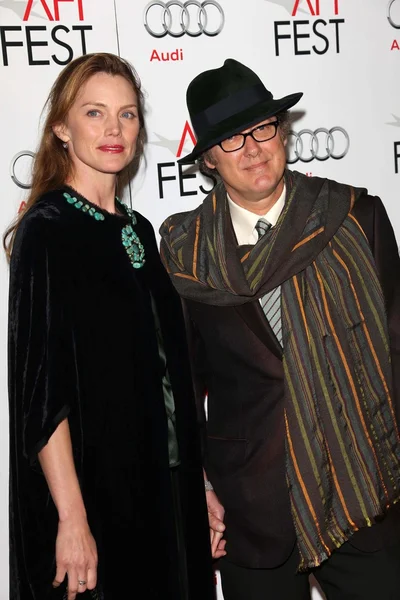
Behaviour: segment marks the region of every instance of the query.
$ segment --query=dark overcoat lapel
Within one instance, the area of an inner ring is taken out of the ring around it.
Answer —
[[[264,314],[261,305],[256,299],[255,301],[235,307],[236,311],[249,327],[265,345],[278,359],[282,360],[282,349],[267,320]]]

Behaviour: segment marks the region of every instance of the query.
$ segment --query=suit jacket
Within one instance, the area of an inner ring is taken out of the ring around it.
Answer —
[[[206,471],[225,510],[227,558],[236,564],[254,568],[265,568],[279,565],[288,558],[296,542],[285,475],[285,446],[282,351],[265,317],[258,300],[234,307],[212,306],[190,300],[184,300],[200,423],[204,431],[204,458]],[[368,237],[384,292],[388,316],[395,383],[395,395],[397,419],[400,413],[400,261],[393,230],[382,203],[378,197],[366,196],[352,210]],[[352,536],[351,543],[365,551],[373,551],[400,537],[400,513],[395,507],[379,524],[360,530]],[[204,411],[204,395],[207,394],[207,419]]]

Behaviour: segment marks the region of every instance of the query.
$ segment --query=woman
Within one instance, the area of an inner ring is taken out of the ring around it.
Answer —
[[[144,217],[122,204],[116,196],[142,156],[145,134],[142,91],[136,74],[127,62],[111,54],[89,54],[74,60],[62,71],[53,86],[47,103],[48,113],[34,167],[32,187],[25,212],[7,234],[10,266],[9,353],[11,468],[10,473],[10,600],[74,599],[78,596],[107,600],[127,598],[204,600],[213,598],[213,582],[203,481],[180,303],[160,262],[152,227]]]

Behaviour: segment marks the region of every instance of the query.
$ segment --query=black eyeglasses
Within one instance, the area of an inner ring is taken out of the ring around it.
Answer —
[[[276,135],[279,124],[279,120],[275,120],[275,121],[263,124],[258,126],[246,133],[239,133],[221,141],[219,144],[223,151],[229,153],[241,149],[244,145],[247,137],[250,136],[257,142],[264,142],[273,139]]]

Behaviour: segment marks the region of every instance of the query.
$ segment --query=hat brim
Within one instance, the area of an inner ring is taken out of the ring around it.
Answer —
[[[284,110],[288,110],[298,102],[304,93],[294,93],[283,98],[274,100],[269,99],[232,116],[222,121],[214,128],[208,129],[207,134],[198,140],[192,152],[184,157],[178,160],[178,164],[186,164],[193,163],[205,151],[227,138],[263,120],[273,116]]]

